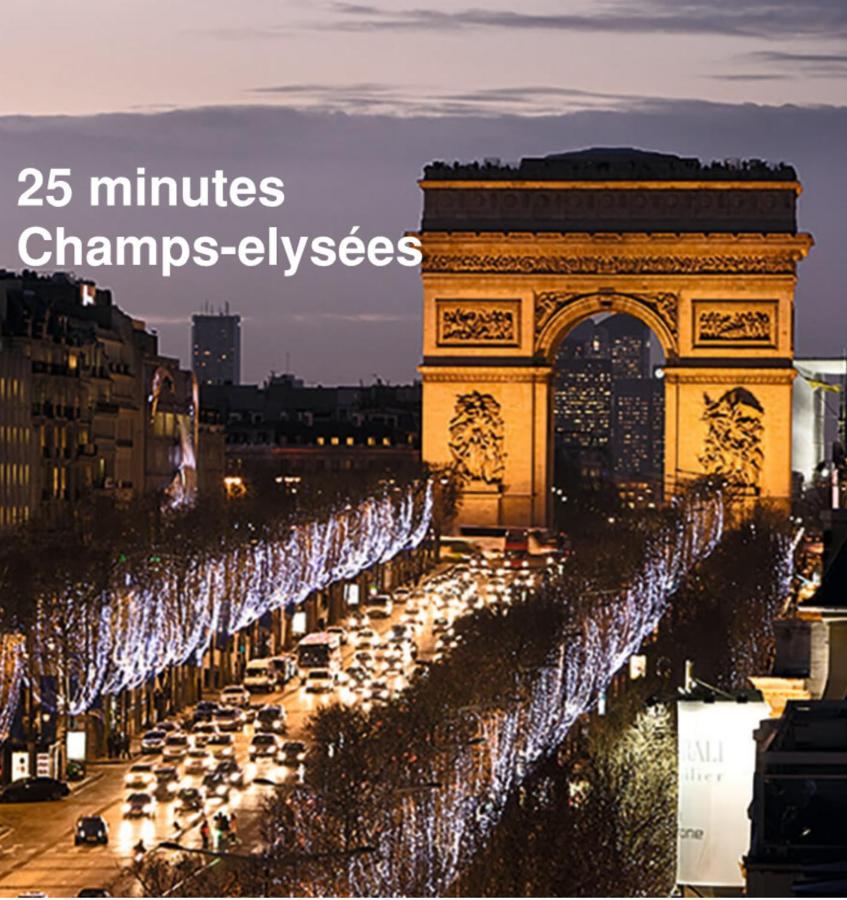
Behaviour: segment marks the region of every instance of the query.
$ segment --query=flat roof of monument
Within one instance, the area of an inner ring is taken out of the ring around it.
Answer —
[[[626,147],[597,147],[551,154],[541,157],[524,157],[517,163],[504,163],[497,159],[469,162],[434,162],[424,166],[424,182],[439,181],[498,181],[637,182],[671,181],[676,182],[795,182],[797,178],[795,168],[782,162],[776,164],[757,159],[730,159],[705,163],[696,158]]]

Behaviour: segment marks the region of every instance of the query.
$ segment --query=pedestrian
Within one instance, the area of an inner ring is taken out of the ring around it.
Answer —
[[[208,850],[210,847],[211,831],[207,819],[204,818],[200,827],[200,833],[202,848]]]
[[[122,739],[122,748],[123,756],[126,760],[130,758],[130,738],[128,733],[124,733]]]
[[[113,759],[115,756],[115,737],[114,733],[110,731],[107,738],[107,754],[109,759]]]

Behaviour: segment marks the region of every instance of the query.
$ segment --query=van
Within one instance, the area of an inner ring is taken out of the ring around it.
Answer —
[[[271,660],[265,658],[252,660],[247,664],[243,681],[243,686],[251,693],[267,693],[273,691],[276,686]]]
[[[297,660],[292,654],[286,654],[274,657],[271,657],[269,661],[275,682],[279,687],[283,687],[297,675],[298,671]]]

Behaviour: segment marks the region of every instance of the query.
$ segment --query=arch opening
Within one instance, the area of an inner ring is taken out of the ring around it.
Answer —
[[[643,319],[624,312],[598,313],[595,309],[560,328],[551,347],[553,369],[550,396],[552,499],[552,521],[560,527],[572,527],[574,511],[611,512],[621,507],[642,508],[657,506],[663,499],[665,387],[663,377],[666,352],[663,340]]]

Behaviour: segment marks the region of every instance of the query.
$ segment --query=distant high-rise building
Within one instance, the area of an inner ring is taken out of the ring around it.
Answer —
[[[657,477],[662,469],[663,441],[663,383],[650,376],[650,332],[646,325],[631,317],[616,315],[597,323],[590,321],[582,324],[563,342],[557,356],[554,380],[554,425],[557,445],[582,471],[597,469],[596,459],[606,459],[605,471],[616,476]]]
[[[192,315],[192,368],[200,384],[240,384],[240,346],[241,340],[240,315],[230,314],[228,303],[222,312],[215,313],[210,311]]]

